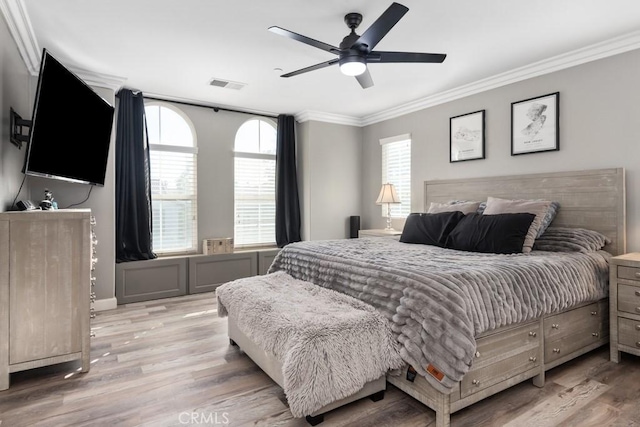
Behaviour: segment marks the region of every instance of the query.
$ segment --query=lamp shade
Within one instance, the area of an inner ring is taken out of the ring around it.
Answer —
[[[375,204],[396,203],[401,203],[401,202],[396,192],[394,184],[387,183],[382,185],[382,187],[378,197]]]

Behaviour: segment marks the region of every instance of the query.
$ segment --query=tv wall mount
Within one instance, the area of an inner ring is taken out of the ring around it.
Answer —
[[[23,142],[28,142],[31,130],[32,124],[32,120],[26,120],[24,119],[10,107],[10,141],[21,150]]]

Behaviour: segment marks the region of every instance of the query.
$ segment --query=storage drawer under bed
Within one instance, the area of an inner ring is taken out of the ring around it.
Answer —
[[[540,365],[540,321],[536,321],[481,337],[477,339],[477,350],[471,369],[463,378],[460,385],[460,397],[464,398],[508,379],[514,376],[527,371]]]

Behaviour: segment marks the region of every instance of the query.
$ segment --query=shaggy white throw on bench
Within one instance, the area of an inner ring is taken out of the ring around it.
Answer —
[[[219,317],[232,316],[240,329],[257,345],[277,358],[283,366],[284,388],[292,414],[296,417],[306,416],[328,404],[356,393],[368,382],[379,378],[389,370],[401,367],[403,363],[399,355],[399,345],[392,332],[388,321],[371,306],[349,296],[296,279],[283,272],[277,272],[267,275],[241,279],[224,284],[216,289]]]

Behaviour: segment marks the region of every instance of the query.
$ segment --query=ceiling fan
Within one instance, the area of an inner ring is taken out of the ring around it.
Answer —
[[[351,76],[355,76],[360,85],[365,89],[373,86],[373,81],[367,67],[367,63],[441,63],[446,59],[446,54],[400,52],[378,51],[373,50],[381,40],[409,10],[406,6],[394,2],[362,35],[355,34],[355,30],[362,21],[362,15],[358,13],[348,13],[343,19],[352,32],[344,38],[338,47],[333,46],[276,26],[269,27],[269,31],[301,42],[336,55],[337,58],[281,75],[286,78],[338,64],[343,74]]]

